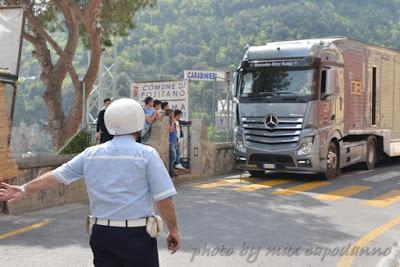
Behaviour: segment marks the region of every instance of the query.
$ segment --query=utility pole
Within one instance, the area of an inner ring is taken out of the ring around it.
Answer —
[[[232,99],[230,87],[231,87],[231,72],[229,71],[228,70],[225,74],[226,90],[227,98],[226,96],[227,106],[227,120],[226,118],[227,124],[227,129],[229,140],[229,141],[233,141],[231,139],[232,133],[232,129],[231,110],[231,103]]]
[[[213,123],[212,127],[213,127],[212,137],[212,141],[215,141],[215,134],[216,114],[215,106],[216,102],[216,87],[217,75],[214,75],[213,86],[213,96],[212,105],[213,119]]]
[[[117,59],[117,42],[115,42],[115,43],[113,46],[113,61],[112,66],[113,64],[112,71],[112,96],[115,97],[117,96],[117,67],[116,69],[117,63],[116,65]]]

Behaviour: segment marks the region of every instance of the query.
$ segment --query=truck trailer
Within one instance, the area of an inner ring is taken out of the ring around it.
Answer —
[[[341,168],[362,162],[366,169],[373,169],[378,161],[386,157],[400,156],[400,52],[342,37],[325,38],[268,43],[262,46],[249,46],[235,74],[233,94],[236,108],[234,137],[235,153],[239,166],[254,175],[259,175],[269,170],[309,173],[322,173],[329,179],[339,176]]]

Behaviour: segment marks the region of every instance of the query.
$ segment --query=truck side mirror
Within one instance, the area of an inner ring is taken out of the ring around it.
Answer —
[[[237,71],[233,73],[233,81],[231,87],[232,96],[235,98],[237,97],[238,80],[238,73]]]

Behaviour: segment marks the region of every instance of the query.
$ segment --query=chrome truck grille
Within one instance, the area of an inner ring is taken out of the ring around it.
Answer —
[[[302,127],[303,119],[302,117],[278,117],[273,115],[269,115],[265,117],[248,117],[242,118],[245,138],[246,142],[251,146],[261,147],[262,146],[268,149],[283,149],[297,146]]]

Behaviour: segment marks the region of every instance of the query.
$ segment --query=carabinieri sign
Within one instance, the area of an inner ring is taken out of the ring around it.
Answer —
[[[184,73],[184,79],[186,80],[205,81],[225,81],[225,72],[218,71],[214,71],[194,70],[185,70]]]

